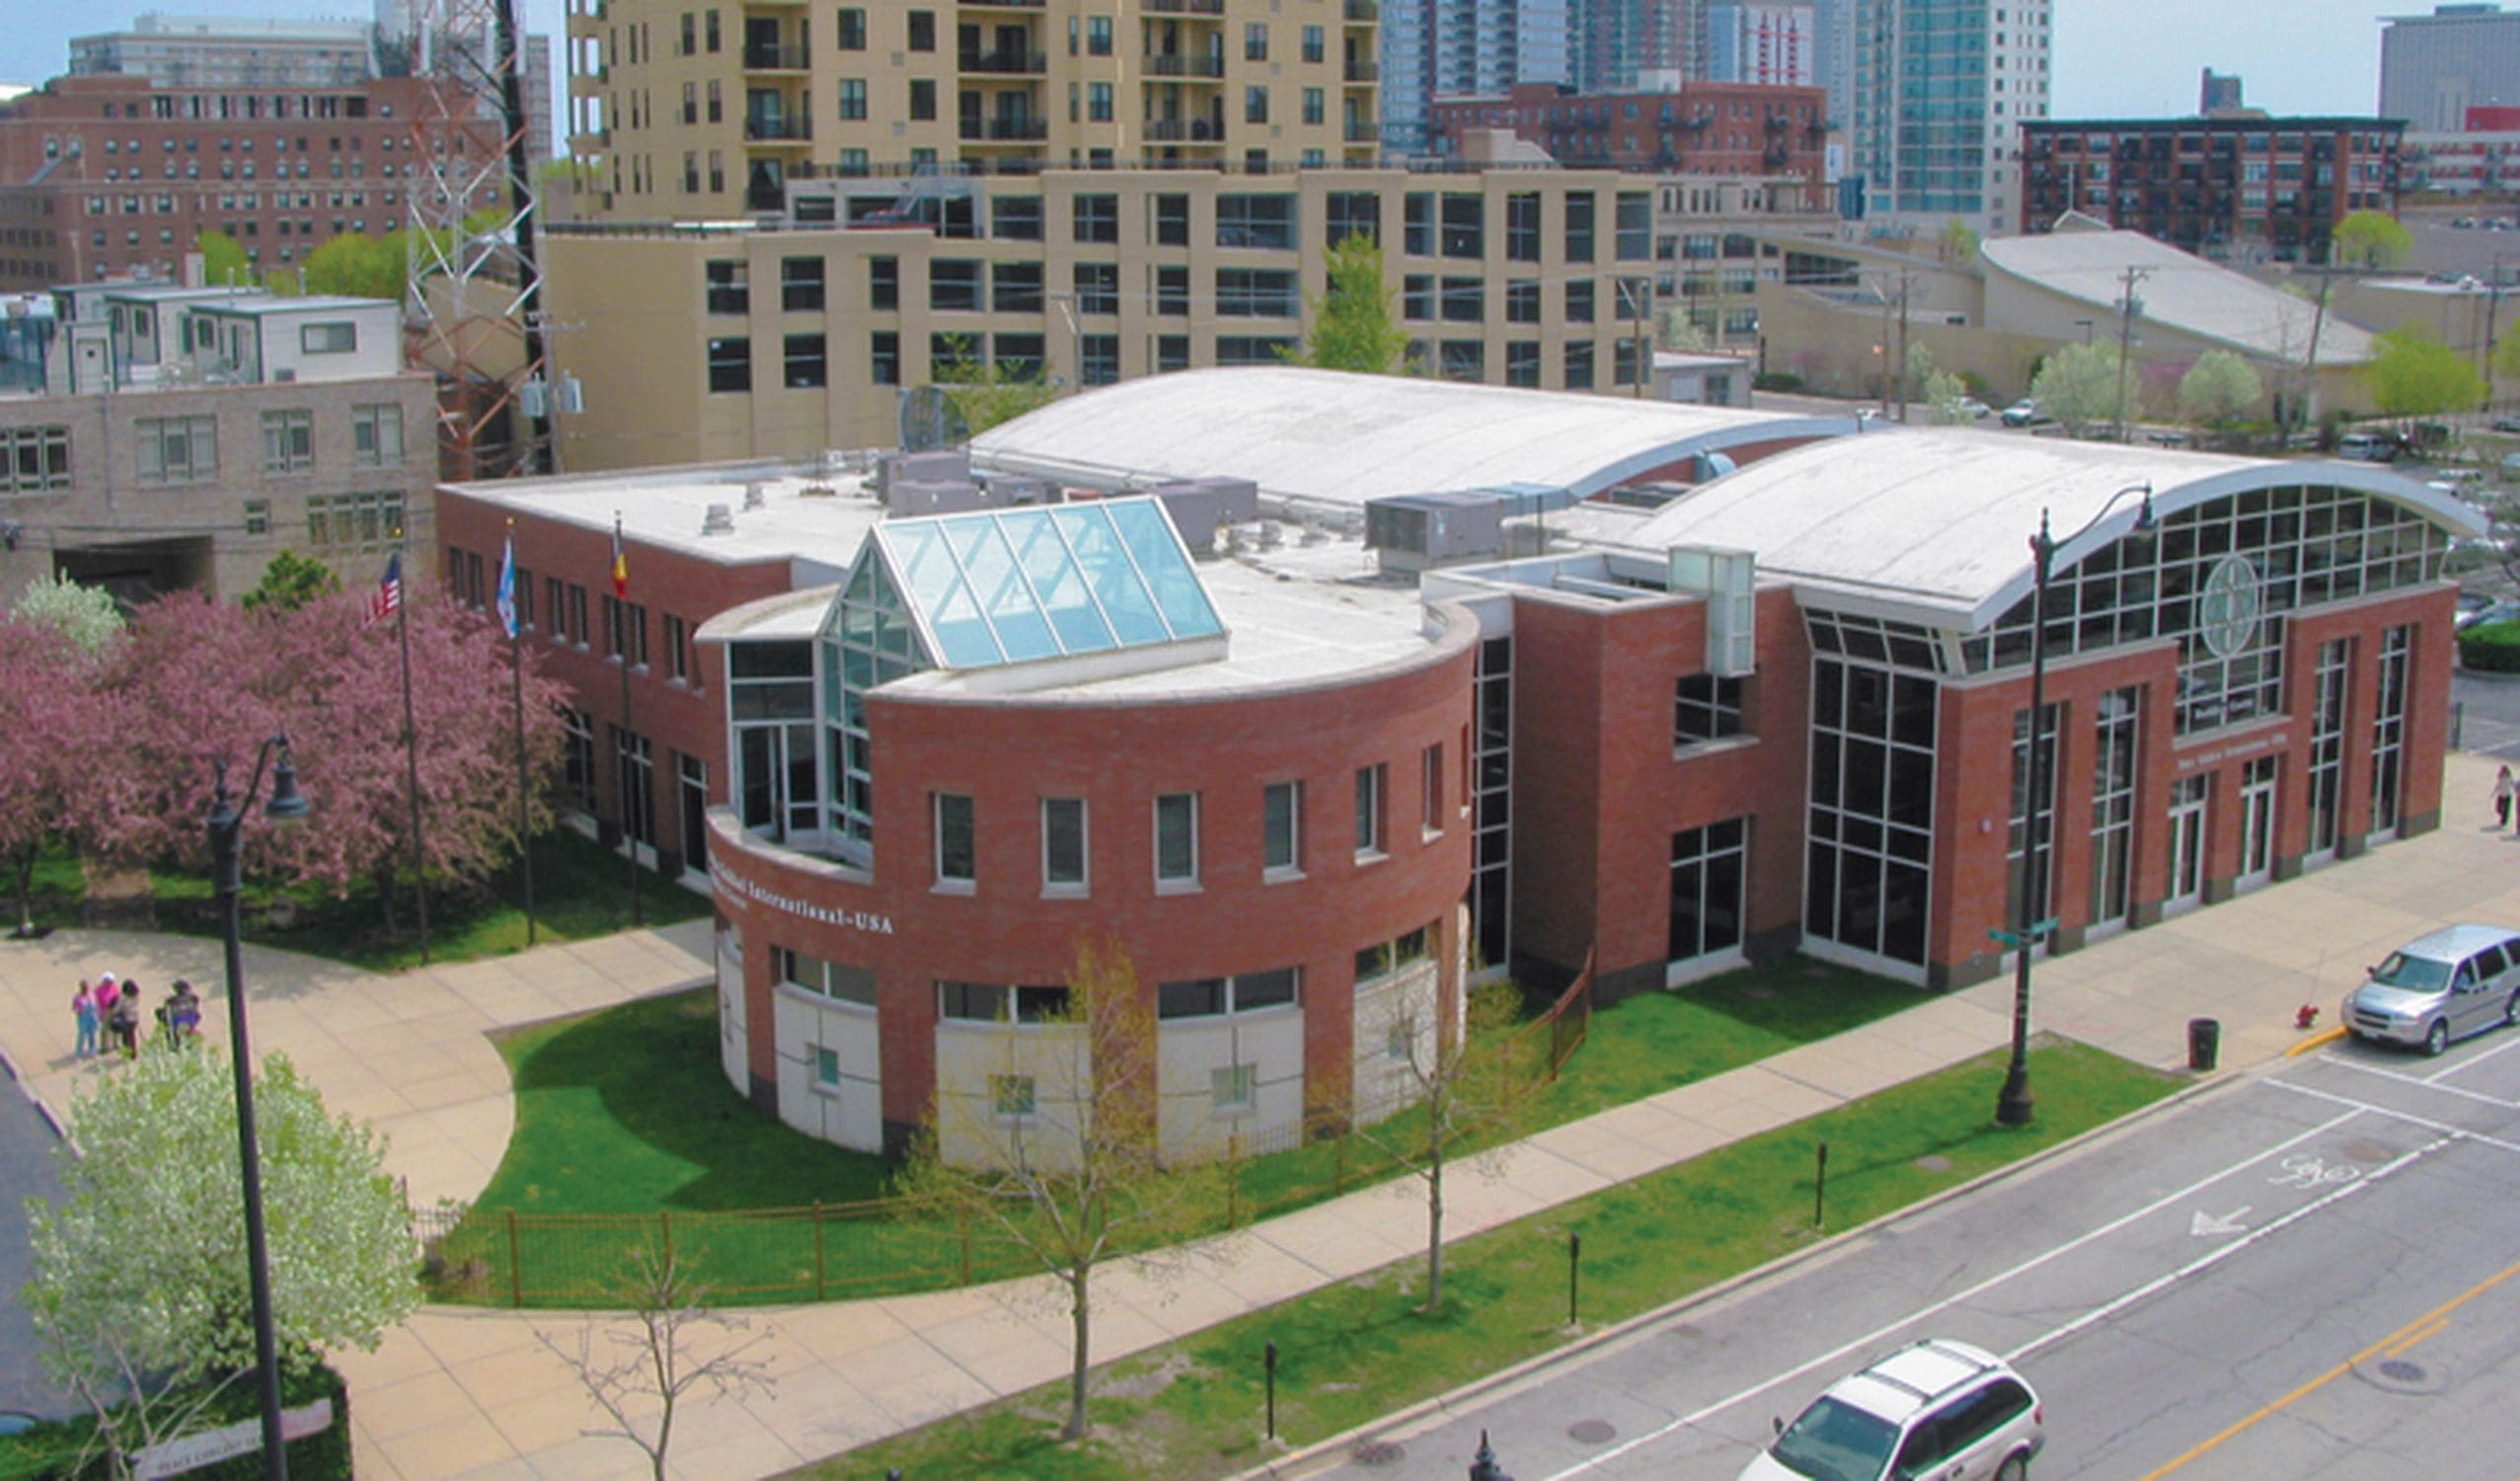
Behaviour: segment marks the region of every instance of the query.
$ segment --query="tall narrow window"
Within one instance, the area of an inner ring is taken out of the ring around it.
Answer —
[[[1379,855],[1384,852],[1383,827],[1384,769],[1381,764],[1357,768],[1355,776],[1355,852],[1360,858]]]
[[[1268,784],[1263,791],[1263,875],[1292,875],[1301,871],[1301,846],[1302,783],[1298,780]]]
[[[1198,796],[1192,793],[1159,795],[1156,802],[1156,876],[1158,887],[1191,887],[1198,883]]]
[[[1042,846],[1042,879],[1045,893],[1084,893],[1088,885],[1087,862],[1087,818],[1085,801],[1080,798],[1043,798],[1041,805]]]
[[[940,887],[968,889],[975,883],[973,801],[966,795],[933,793],[936,882]]]
[[[1444,780],[1443,745],[1439,742],[1424,748],[1421,754],[1421,829],[1429,836],[1443,831]]]

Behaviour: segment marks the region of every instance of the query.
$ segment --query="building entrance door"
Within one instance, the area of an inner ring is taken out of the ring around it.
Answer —
[[[2245,891],[2261,886],[2270,881],[2275,818],[2277,758],[2263,757],[2246,763],[2240,791],[2241,838],[2242,847],[2239,875],[2235,882],[2236,889]]]
[[[2175,786],[2169,813],[2170,836],[2170,871],[2165,902],[2165,915],[2195,907],[2202,902],[2204,844],[2209,777],[2200,775],[2179,780]]]

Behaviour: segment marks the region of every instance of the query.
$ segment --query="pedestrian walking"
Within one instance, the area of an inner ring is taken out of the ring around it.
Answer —
[[[122,987],[110,1020],[110,1025],[125,1059],[136,1058],[141,1025],[140,990],[137,984],[125,982]]]
[[[199,1037],[200,1000],[188,979],[179,979],[174,983],[170,1000],[164,1009],[166,1026],[171,1044],[179,1048]]]
[[[2511,766],[2507,763],[2499,766],[2492,793],[2497,829],[2510,825],[2515,786],[2515,779]]]
[[[95,992],[95,996],[100,1022],[110,1030],[114,1015],[121,990],[116,975],[110,971],[101,975]]]
[[[94,994],[87,979],[81,979],[76,993],[71,1001],[76,1027],[75,1057],[83,1060],[96,1056],[101,1019]]]

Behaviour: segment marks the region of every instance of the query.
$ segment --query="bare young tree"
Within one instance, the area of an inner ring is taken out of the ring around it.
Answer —
[[[139,1452],[214,1428],[209,1417],[221,1394],[232,1384],[252,1377],[252,1369],[233,1369],[188,1383],[170,1383],[161,1375],[152,1377],[144,1361],[117,1330],[100,1329],[85,1333],[87,1348],[80,1361],[60,1371],[68,1388],[97,1422],[67,1474],[87,1476],[91,1466],[102,1465],[105,1474],[117,1478],[132,1477]]]
[[[666,1481],[666,1459],[678,1408],[685,1396],[703,1388],[719,1396],[766,1392],[776,1383],[765,1361],[753,1355],[766,1336],[745,1336],[749,1323],[707,1306],[707,1291],[685,1273],[675,1253],[640,1246],[617,1286],[628,1313],[629,1330],[592,1321],[566,1343],[537,1328],[536,1339],[569,1365],[612,1422],[611,1427],[582,1432],[591,1437],[624,1439],[636,1444],[649,1456],[654,1481]],[[705,1331],[718,1335],[704,1343],[695,1342]]]
[[[1448,990],[1440,970],[1421,974],[1428,979],[1421,988],[1408,983],[1359,992],[1359,1043],[1386,1045],[1400,1101],[1422,1118],[1405,1115],[1357,1127],[1357,1133],[1385,1151],[1424,1184],[1427,1204],[1426,1291],[1422,1311],[1439,1312],[1443,1300],[1445,1185],[1457,1142],[1510,1124],[1537,1084],[1517,1061],[1518,1041],[1503,1031],[1515,1015],[1515,988],[1503,981],[1463,996],[1457,987]]]
[[[1018,988],[980,1056],[941,1067],[939,1101],[916,1140],[898,1187],[913,1206],[934,1218],[951,1221],[1039,1267],[1056,1280],[1069,1304],[1073,1363],[1061,1440],[1074,1441],[1088,1433],[1093,1277],[1104,1264],[1124,1252],[1152,1250],[1190,1233],[1214,1207],[1212,1168],[1166,1168],[1159,1159],[1155,1003],[1117,943],[1081,940],[1063,994]]]

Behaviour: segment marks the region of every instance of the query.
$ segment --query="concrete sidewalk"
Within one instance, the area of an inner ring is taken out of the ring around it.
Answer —
[[[2364,965],[2425,927],[2460,919],[2520,920],[2520,837],[2485,826],[2493,763],[2462,753],[2448,760],[2445,826],[2257,894],[2092,945],[2037,968],[2033,1024],[2149,1064],[2184,1063],[2186,1020],[2207,1014],[2223,1021],[2223,1073],[2258,1067],[2298,1042],[2293,1009],[2315,1001],[2326,1025]],[[500,1158],[513,1121],[503,1068],[483,1032],[675,986],[708,974],[706,921],[386,979],[270,951],[249,954],[257,1051],[288,1050],[336,1106],[374,1119],[392,1136],[389,1165],[412,1181],[415,1202],[473,1197]],[[1045,1279],[915,1296],[746,1311],[779,1382],[769,1398],[687,1403],[678,1416],[672,1469],[691,1478],[758,1475],[794,1466],[1065,1375],[1065,1309]],[[2008,1040],[2013,984],[2008,976],[1729,1073],[1539,1133],[1450,1186],[1449,1232],[1464,1237],[1997,1048]],[[644,1474],[644,1457],[625,1442],[584,1438],[602,1418],[534,1333],[573,1334],[583,1322],[562,1314],[427,1308],[372,1355],[345,1354],[361,1477],[625,1477]],[[1422,1251],[1423,1206],[1413,1183],[1364,1190],[1208,1243],[1172,1279],[1124,1265],[1097,1281],[1096,1357],[1101,1363]],[[70,1064],[68,995],[78,976],[109,969],[138,975],[154,996],[178,974],[216,984],[215,942],[67,932],[41,944],[0,948],[0,1044],[55,1107],[88,1069]]]

